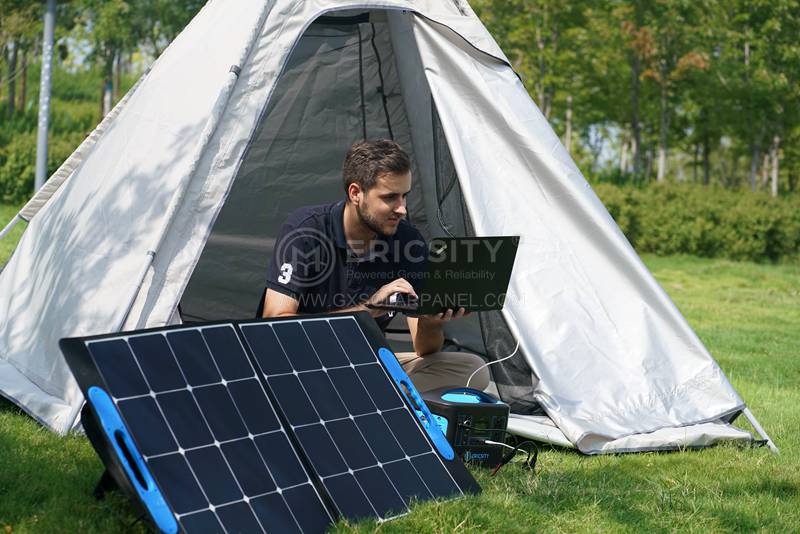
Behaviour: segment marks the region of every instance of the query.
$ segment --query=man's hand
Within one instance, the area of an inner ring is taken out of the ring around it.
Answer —
[[[406,280],[402,278],[399,278],[383,286],[379,289],[370,297],[366,303],[367,306],[374,305],[388,301],[389,297],[396,293],[408,294],[418,299],[418,297],[411,284]],[[381,310],[369,309],[370,313],[373,317],[377,317],[387,312]]]

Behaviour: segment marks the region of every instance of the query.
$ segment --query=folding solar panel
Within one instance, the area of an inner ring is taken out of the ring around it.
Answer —
[[[391,351],[368,314],[340,314],[259,321],[185,326],[93,337],[62,340],[61,348],[88,401],[83,424],[115,482],[143,508],[157,527],[166,532],[323,532],[335,519],[390,518],[407,513],[410,502],[477,492],[480,488],[455,455]]]

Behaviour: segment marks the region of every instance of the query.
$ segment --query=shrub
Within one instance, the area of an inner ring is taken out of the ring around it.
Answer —
[[[9,144],[0,148],[0,201],[12,204],[19,204],[25,202],[32,196],[35,176],[36,156],[36,132],[18,134],[13,137]],[[53,135],[50,140],[48,154],[48,163],[47,178],[52,174],[85,138],[85,134],[80,132],[59,135]]]
[[[755,193],[674,183],[656,184],[641,188],[600,183],[593,187],[633,246],[640,252],[648,252],[664,255],[682,253],[708,257],[724,257],[737,260],[766,261],[778,261],[800,256],[800,197],[773,198],[764,193]]]

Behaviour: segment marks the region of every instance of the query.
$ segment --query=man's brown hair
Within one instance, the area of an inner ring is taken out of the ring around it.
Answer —
[[[379,176],[386,173],[397,174],[404,174],[410,171],[411,163],[409,156],[398,144],[391,140],[385,139],[359,141],[353,144],[346,156],[343,166],[343,175],[344,189],[347,194],[350,183],[357,183],[365,192],[376,185]]]

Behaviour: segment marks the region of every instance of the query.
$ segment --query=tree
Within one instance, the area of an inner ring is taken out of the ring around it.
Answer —
[[[10,121],[13,116],[17,106],[17,83],[19,79],[22,90],[22,99],[24,103],[27,71],[27,56],[30,48],[39,32],[41,25],[41,6],[37,3],[33,3],[22,0],[0,0],[0,49],[5,52],[7,66],[4,80],[7,87],[7,104],[6,115]]]
[[[169,44],[186,25],[205,3],[205,0],[138,0],[134,5],[133,16],[135,20],[136,35],[139,43],[147,46],[154,57],[159,57],[165,46]]]
[[[83,28],[87,38],[91,40],[92,46],[91,58],[99,68],[102,74],[100,97],[101,116],[105,116],[109,112],[112,105],[113,94],[119,92],[114,90],[114,83],[119,80],[114,75],[114,66],[119,60],[121,54],[136,47],[135,17],[132,16],[131,4],[124,0],[83,0],[82,10]]]
[[[641,76],[654,82],[658,89],[658,160],[657,181],[664,181],[666,174],[667,156],[670,133],[670,126],[677,106],[675,100],[683,83],[694,70],[704,70],[708,68],[708,57],[698,45],[696,28],[700,25],[707,2],[687,0],[660,0],[646,4],[646,8],[637,4],[634,12],[643,11],[643,19],[648,31],[641,32],[644,36],[642,45],[644,49],[645,69]]]

